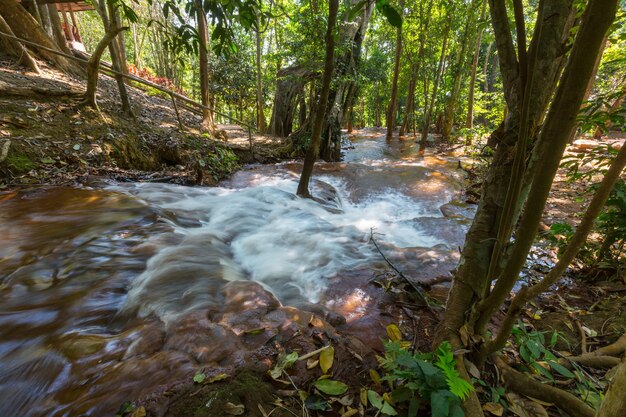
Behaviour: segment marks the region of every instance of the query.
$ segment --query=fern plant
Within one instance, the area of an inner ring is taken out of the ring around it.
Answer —
[[[380,366],[386,371],[382,381],[389,381],[389,385],[393,388],[390,394],[383,394],[384,401],[379,408],[381,412],[388,415],[395,415],[396,411],[392,406],[401,407],[408,406],[407,416],[412,417],[417,416],[419,410],[430,407],[432,417],[464,417],[464,413],[461,407],[461,402],[469,395],[473,388],[468,382],[461,378],[456,368],[454,357],[450,344],[446,342],[442,343],[433,353],[411,353],[401,341],[390,341],[385,344],[385,356],[378,358]]]

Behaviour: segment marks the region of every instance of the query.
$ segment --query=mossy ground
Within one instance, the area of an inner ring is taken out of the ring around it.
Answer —
[[[283,157],[277,150],[282,144],[279,140],[258,140],[254,152],[250,151],[247,138],[238,138],[241,132],[233,128],[226,143],[198,130],[200,123],[197,115],[181,109],[181,116],[185,129],[181,131],[170,101],[131,87],[129,91],[136,118],[128,117],[121,112],[115,82],[102,77],[99,84],[99,113],[82,105],[80,95],[40,94],[41,89],[81,91],[85,82],[68,77],[42,65],[45,70],[43,76],[26,73],[14,68],[4,68],[0,59],[0,82],[20,91],[33,94],[0,97],[0,189],[33,184],[71,184],[87,178],[100,177],[126,181],[157,180],[187,184],[213,185],[239,169],[242,163],[275,161]]]

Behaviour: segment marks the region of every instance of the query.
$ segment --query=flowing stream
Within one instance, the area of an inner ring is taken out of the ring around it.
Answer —
[[[245,360],[245,346],[238,338],[243,332],[225,324],[225,313],[245,318],[258,304],[309,305],[318,303],[354,322],[368,312],[334,296],[330,282],[341,283],[342,275],[357,270],[367,271],[382,260],[370,241],[371,231],[392,260],[419,279],[430,264],[422,262],[424,253],[435,259],[442,253],[455,255],[472,214],[471,208],[451,202],[458,198],[463,178],[453,158],[430,156],[418,159],[413,141],[386,143],[380,131],[370,130],[351,137],[342,163],[320,163],[316,168],[312,190],[317,200],[300,199],[294,195],[300,166],[296,163],[247,167],[219,187],[207,188],[148,183],[110,184],[94,188],[45,188],[0,194],[0,403],[0,416],[38,416],[113,415],[121,403],[149,393],[168,381],[192,375],[199,366]],[[363,301],[368,296],[363,288],[349,288],[346,293]],[[210,319],[220,313],[220,322]]]

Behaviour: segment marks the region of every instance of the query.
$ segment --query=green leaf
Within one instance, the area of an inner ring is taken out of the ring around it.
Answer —
[[[305,405],[307,409],[314,410],[318,410],[323,411],[330,410],[331,406],[321,397],[317,395],[309,395],[305,401]]]
[[[386,5],[382,7],[382,12],[387,19],[390,25],[399,28],[402,26],[402,17],[392,6]]]
[[[413,396],[413,393],[409,388],[402,386],[397,388],[391,393],[394,403],[409,401]]]
[[[409,403],[408,416],[409,417],[416,417],[418,412],[419,406],[419,399],[416,397],[412,397]]]
[[[317,380],[314,385],[318,390],[326,394],[335,396],[344,394],[348,390],[348,386],[342,382],[334,380],[328,379],[321,380]]]
[[[298,357],[297,352],[293,352],[287,355],[282,354],[278,359],[277,363],[274,368],[269,371],[270,376],[274,379],[278,379],[282,375],[283,371],[297,361]]]
[[[575,376],[571,371],[560,364],[556,362],[552,361],[547,361],[547,362],[552,369],[563,376],[567,378],[575,378]]]
[[[432,393],[430,399],[432,417],[448,417],[451,401],[450,395],[451,395],[449,391],[439,390]]]
[[[383,404],[383,400],[381,396],[376,392],[372,390],[368,390],[367,395],[369,402],[376,408],[380,410],[382,408]]]
[[[196,383],[201,383],[206,379],[206,375],[203,373],[201,372],[194,375],[193,380]]]
[[[393,416],[397,415],[397,413],[395,409],[388,403],[385,401],[382,406],[380,410],[382,413],[388,415]]]

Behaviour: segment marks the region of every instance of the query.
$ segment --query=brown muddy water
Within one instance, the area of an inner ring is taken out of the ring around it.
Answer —
[[[372,274],[385,268],[369,239],[371,229],[387,255],[409,275],[422,280],[447,272],[454,264],[473,209],[454,202],[461,191],[463,177],[453,157],[417,156],[414,141],[385,143],[382,131],[370,130],[351,137],[342,163],[321,163],[316,169],[313,191],[318,201],[303,200],[295,196],[299,163],[247,167],[217,188],[186,187],[166,184],[108,184],[95,188],[43,188],[0,194],[0,416],[112,416],[124,401],[143,397],[176,379],[189,378],[201,367],[249,363],[259,360],[257,339],[277,334],[288,319],[298,321],[301,309],[323,308],[328,318],[369,345],[380,336],[382,327],[373,322],[376,294],[382,289],[367,284]],[[251,337],[250,329],[264,328],[263,335]]]

